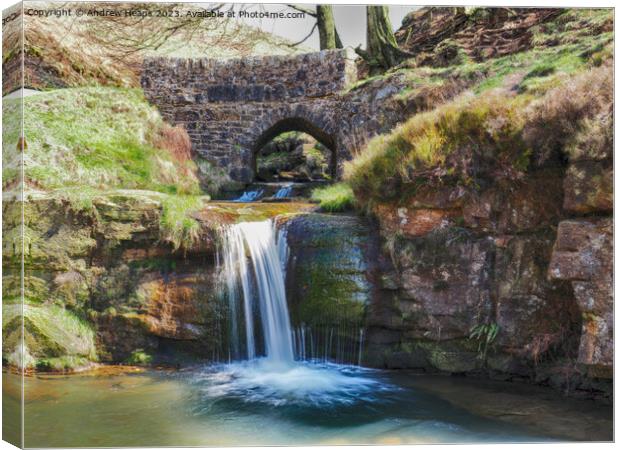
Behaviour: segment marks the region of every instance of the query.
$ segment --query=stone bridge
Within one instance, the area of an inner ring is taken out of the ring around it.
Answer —
[[[350,158],[351,146],[350,124],[356,108],[344,98],[347,87],[357,80],[357,70],[353,54],[346,49],[291,56],[252,57],[229,60],[171,58],[152,58],[145,61],[141,81],[147,99],[158,108],[165,119],[176,125],[183,125],[191,138],[193,148],[199,158],[203,158],[227,171],[233,180],[247,183],[253,181],[256,169],[256,155],[263,146],[279,134],[289,131],[302,131],[312,136],[332,151],[330,169],[334,177],[341,173],[342,162]]]

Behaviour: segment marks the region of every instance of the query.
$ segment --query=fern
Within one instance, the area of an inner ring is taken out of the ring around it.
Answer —
[[[473,327],[470,331],[469,339],[476,340],[478,341],[478,348],[477,350],[480,358],[484,360],[486,357],[489,346],[493,343],[496,338],[499,331],[499,325],[495,323],[488,323],[484,324],[480,324]]]

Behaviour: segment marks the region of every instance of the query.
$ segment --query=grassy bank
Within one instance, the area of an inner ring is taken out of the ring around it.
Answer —
[[[375,137],[345,167],[345,177],[362,206],[384,201],[406,201],[422,184],[435,183],[461,185],[476,188],[478,177],[488,176],[492,166],[496,176],[517,178],[535,162],[545,160],[553,151],[574,152],[586,140],[589,146],[600,146],[609,144],[606,128],[595,124],[604,122],[612,101],[612,82],[613,32],[594,32],[611,19],[608,10],[570,10],[549,23],[533,29],[532,48],[527,51],[478,63],[466,60],[447,68],[426,68],[398,69],[414,79],[419,71],[427,71],[433,84],[437,78],[451,77],[475,79],[472,74],[478,74],[479,80],[460,96],[429,111],[409,118],[391,132]]]
[[[24,98],[24,130],[27,144],[24,167],[27,184],[38,189],[51,189],[84,186],[100,190],[113,188],[146,189],[160,192],[192,194],[200,193],[195,163],[190,158],[190,143],[185,131],[165,124],[154,107],[147,103],[140,90],[96,87],[56,90]],[[18,110],[19,100],[5,101],[5,107]],[[11,136],[5,136],[5,142],[11,142]]]

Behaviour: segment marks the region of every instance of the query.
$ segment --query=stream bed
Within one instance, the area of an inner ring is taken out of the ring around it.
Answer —
[[[258,361],[196,367],[180,371],[148,371],[137,373],[109,373],[96,371],[72,375],[41,375],[25,378],[25,446],[32,447],[186,446],[443,443],[577,441],[602,441],[612,439],[612,408],[587,401],[563,399],[556,391],[530,386],[462,378],[413,374],[405,371],[382,371],[335,364],[300,362],[288,367],[265,367],[270,361]],[[3,373],[5,392],[4,413],[9,414],[18,407],[19,376]]]

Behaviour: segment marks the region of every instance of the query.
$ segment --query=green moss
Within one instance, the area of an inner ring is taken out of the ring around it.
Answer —
[[[370,286],[366,277],[366,261],[363,249],[369,238],[369,231],[364,222],[355,216],[320,214],[307,214],[292,218],[288,227],[288,236],[291,254],[295,256],[295,264],[291,265],[287,278],[291,281],[289,296],[291,318],[294,324],[304,324],[313,326],[342,325],[354,328],[363,322]]]
[[[319,202],[321,210],[328,212],[338,212],[350,210],[354,208],[355,202],[353,191],[349,185],[345,183],[338,183],[325,187],[315,188],[312,192],[311,196],[312,200]]]
[[[305,286],[301,288],[303,292],[303,300],[294,311],[294,318],[296,323],[305,323],[310,325],[343,324],[358,324],[362,323],[365,311],[365,303],[359,299],[364,298],[366,291],[356,278],[358,274],[336,269],[332,266],[329,271],[325,270],[330,264],[322,264],[317,259],[301,271],[301,277],[298,273],[298,279],[303,280]]]
[[[23,309],[24,337],[25,349],[34,365],[39,360],[44,360],[50,358],[73,357],[92,361],[96,360],[95,335],[90,325],[69,311],[57,306],[24,304]],[[22,304],[3,305],[3,354],[11,354],[17,349],[21,342]]]

